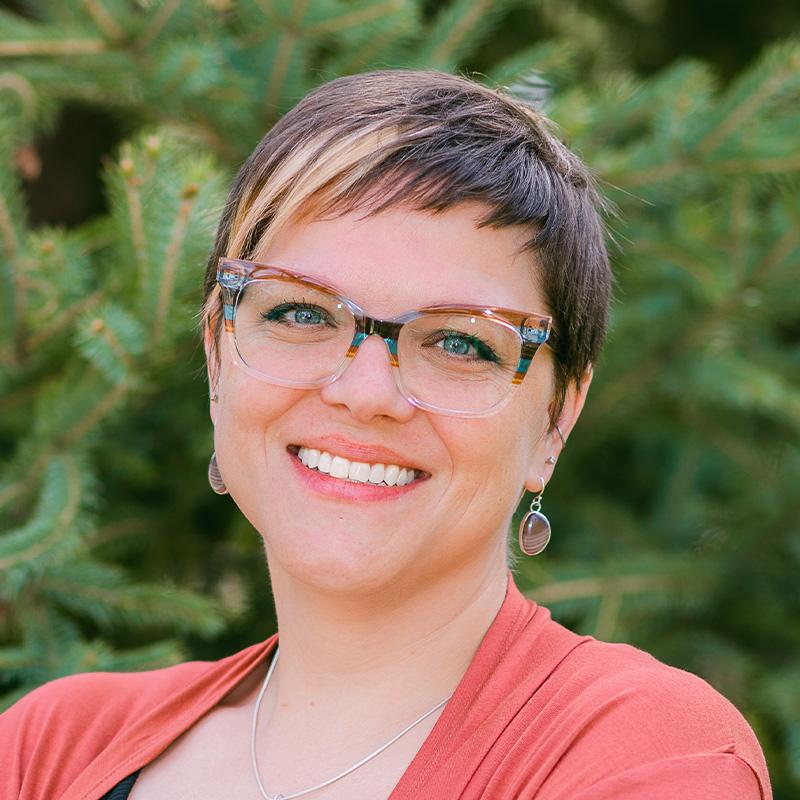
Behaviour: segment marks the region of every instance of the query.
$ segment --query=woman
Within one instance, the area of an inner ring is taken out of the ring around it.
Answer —
[[[749,800],[771,796],[766,767],[753,733],[736,710],[701,679],[661,664],[640,650],[574,635],[519,593],[508,570],[507,535],[515,507],[526,489],[536,497],[518,533],[523,550],[535,555],[547,542],[550,527],[539,508],[542,494],[582,409],[605,332],[611,282],[596,191],[585,166],[555,138],[542,118],[521,103],[462,78],[427,72],[389,71],[338,79],[312,92],[270,131],[241,170],[230,193],[207,272],[203,316],[216,448],[208,472],[213,489],[230,494],[264,540],[280,635],[216,663],[195,662],[146,673],[75,675],[41,687],[12,708],[2,721],[4,798],[359,798],[535,798],[539,800],[672,800],[677,796]]]

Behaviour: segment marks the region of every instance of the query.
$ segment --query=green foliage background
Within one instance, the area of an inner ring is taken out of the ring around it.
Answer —
[[[646,78],[637,77],[616,43],[612,22],[572,3],[536,5],[549,36],[524,40],[507,26],[530,7],[518,0],[458,0],[436,7],[413,0],[152,0],[38,0],[25,3],[26,15],[0,10],[0,529],[0,684],[3,706],[48,679],[81,670],[153,668],[188,658],[218,658],[272,633],[274,620],[259,539],[228,501],[212,496],[204,481],[211,436],[196,319],[203,265],[231,176],[267,128],[308,89],[337,74],[397,65],[457,70],[479,66],[484,82],[519,88],[534,70],[554,86],[547,111],[594,169],[620,212],[611,222],[619,286],[609,342],[584,413],[544,501],[556,533],[546,556],[519,562],[519,584],[567,625],[605,639],[630,642],[704,677],[742,708],[765,748],[778,799],[800,792],[800,541],[797,489],[800,479],[800,153],[800,42],[775,43],[725,85],[705,63],[681,58]],[[102,168],[106,212],[71,227],[31,224],[25,182],[41,136],[52,130],[65,103],[98,107],[119,121],[126,138]]]

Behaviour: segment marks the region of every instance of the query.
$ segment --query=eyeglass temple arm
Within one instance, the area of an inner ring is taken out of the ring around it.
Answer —
[[[523,343],[519,362],[512,381],[514,385],[521,383],[527,372],[536,353],[541,346],[546,345],[555,352],[552,342],[555,336],[549,321],[545,324],[534,327],[521,325],[519,329]]]
[[[233,332],[234,307],[237,295],[243,286],[246,280],[246,274],[235,271],[220,268],[217,272],[217,281],[220,287],[223,305],[223,310],[225,331],[229,333]]]

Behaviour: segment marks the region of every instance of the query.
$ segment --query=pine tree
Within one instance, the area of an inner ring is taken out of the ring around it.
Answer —
[[[0,11],[0,262],[5,289],[0,304],[0,676],[4,706],[44,680],[79,670],[157,667],[187,657],[219,657],[272,632],[259,539],[229,504],[209,494],[203,472],[211,447],[201,349],[193,327],[206,255],[233,171],[273,122],[321,79],[382,66],[468,69],[520,1],[455,0],[430,17],[418,0],[233,1],[36,0],[35,19]],[[546,105],[567,141],[585,157],[619,210],[610,222],[619,287],[608,345],[581,419],[543,501],[556,533],[545,556],[518,563],[518,582],[561,621],[601,638],[631,642],[707,678],[745,712],[764,744],[778,795],[800,787],[800,595],[797,590],[800,542],[794,494],[800,475],[800,304],[798,300],[800,45],[781,43],[725,88],[703,63],[680,61],[649,80],[637,79],[617,57],[587,61],[587,42],[598,41],[597,20],[585,20],[572,6],[559,38],[507,52],[479,78]],[[32,227],[27,220],[20,173],[36,135],[51,128],[61,107],[70,101],[98,105],[125,120],[130,136],[103,170],[109,213],[70,229]]]

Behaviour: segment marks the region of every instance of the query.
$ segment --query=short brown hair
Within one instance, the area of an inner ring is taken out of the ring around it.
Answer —
[[[433,71],[386,70],[337,78],[313,90],[275,124],[241,168],[230,191],[207,268],[204,289],[203,322],[210,326],[214,342],[219,334],[221,313],[216,274],[218,257],[251,258],[287,220],[363,211],[368,215],[402,204],[418,210],[438,212],[466,201],[481,201],[491,209],[478,224],[497,227],[526,225],[532,233],[525,247],[538,255],[539,282],[554,321],[553,347],[556,354],[555,401],[551,407],[551,425],[557,422],[569,382],[579,382],[599,354],[606,334],[612,279],[604,239],[603,200],[586,165],[555,136],[548,120],[523,102],[466,78]]]

